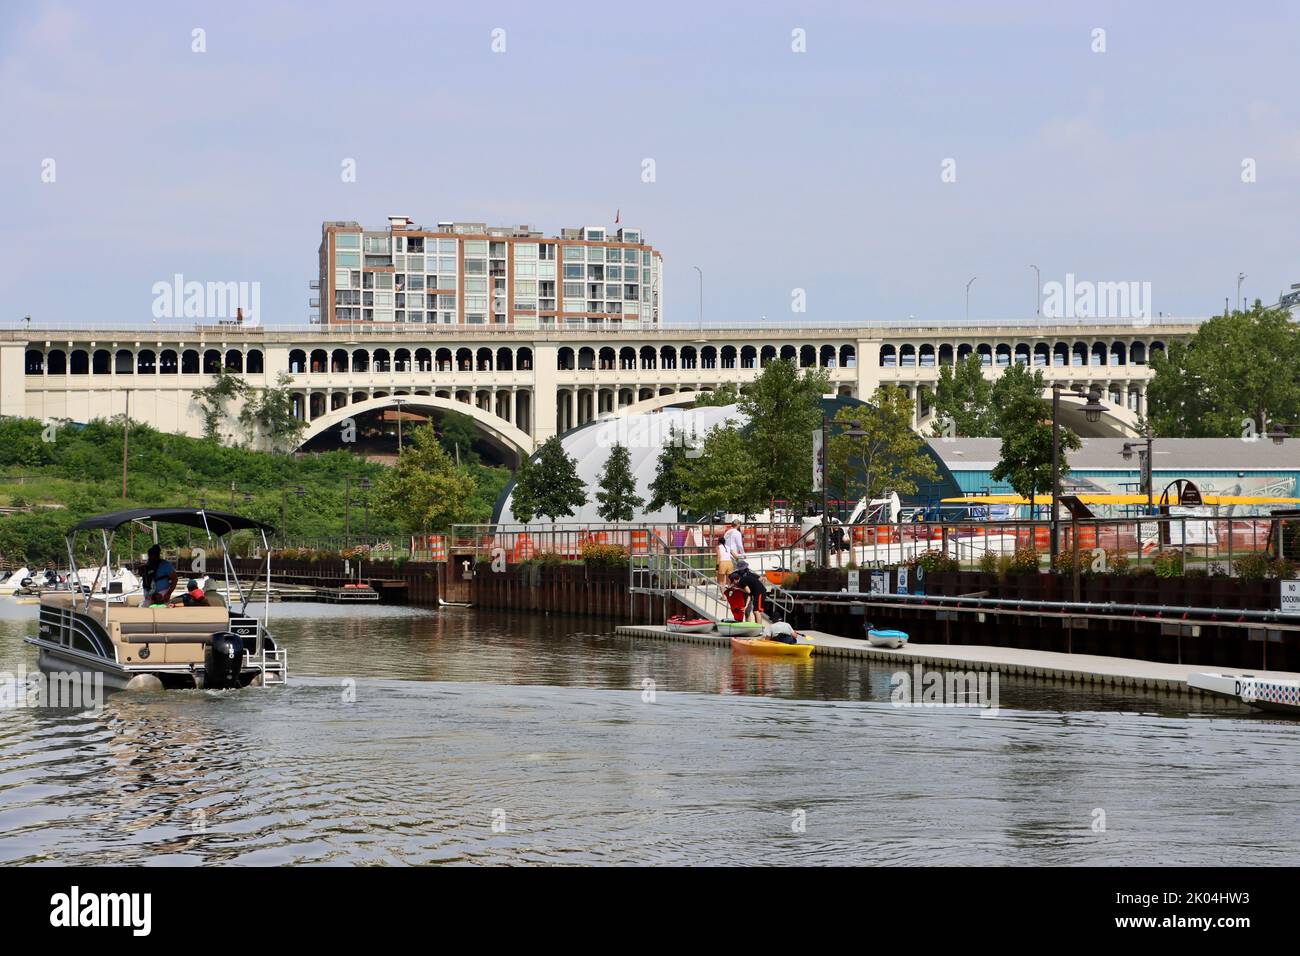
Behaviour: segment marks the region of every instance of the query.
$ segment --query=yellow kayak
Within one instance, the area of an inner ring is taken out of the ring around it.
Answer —
[[[733,649],[753,653],[806,658],[812,654],[815,645],[809,643],[789,644],[777,641],[773,641],[761,638],[751,639],[732,637],[731,642]]]

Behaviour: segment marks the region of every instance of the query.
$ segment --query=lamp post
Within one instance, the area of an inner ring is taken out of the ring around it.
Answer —
[[[1035,292],[1036,309],[1035,316],[1040,318],[1041,314],[1041,274],[1038,265],[1030,264],[1030,268],[1034,270],[1036,275]]]
[[[288,486],[281,486],[282,498],[281,518],[280,529],[282,543],[287,542],[287,492]],[[299,498],[305,497],[307,492],[304,486],[300,484],[295,487],[294,492]]]
[[[968,323],[969,321],[969,312],[970,292],[970,288],[973,283],[978,277],[973,275],[966,285],[965,306],[965,318]]]
[[[834,422],[823,414],[821,428],[822,435],[821,448],[821,457],[822,525],[819,547],[819,560],[822,567],[829,567],[829,500],[828,496],[829,474],[829,443],[831,426],[844,423]],[[860,438],[867,434],[861,427],[861,423],[855,420],[848,423],[849,427],[844,433],[845,437]]]
[[[403,399],[397,397],[396,401],[397,411],[398,451],[398,455],[400,459],[402,453],[403,439],[402,416],[402,411]]]
[[[369,501],[368,494],[364,494],[362,499],[364,510],[364,533],[367,538],[369,537],[368,504]],[[359,480],[359,486],[363,492],[368,492],[371,486],[370,478],[364,477]]]
[[[1135,448],[1139,456],[1139,469],[1141,477],[1141,488],[1145,491],[1147,499],[1147,514],[1154,513],[1153,498],[1153,435],[1149,430],[1143,435],[1145,447],[1143,448],[1132,442],[1125,442],[1120,453],[1125,461],[1131,461]]]
[[[1100,420],[1101,414],[1108,409],[1100,401],[1100,390],[1092,389],[1087,392],[1077,389],[1066,391],[1066,386],[1054,381],[1051,386],[1052,390],[1052,438],[1051,513],[1050,520],[1051,528],[1050,557],[1054,568],[1059,549],[1058,535],[1059,529],[1060,467],[1060,453],[1059,444],[1060,438],[1059,407],[1062,394],[1072,397],[1086,399],[1084,410],[1087,421],[1094,423]]]
[[[1237,278],[1237,292],[1236,301],[1242,303],[1242,309],[1244,312],[1244,303],[1241,297],[1241,288],[1243,281],[1247,276],[1243,271]]]
[[[699,310],[698,314],[699,332],[702,340],[704,331],[703,314],[703,275],[702,270],[698,265],[693,267],[698,274],[699,280]]]

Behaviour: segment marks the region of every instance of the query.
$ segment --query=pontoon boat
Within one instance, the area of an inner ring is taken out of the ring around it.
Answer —
[[[132,509],[88,518],[73,527],[66,538],[71,571],[82,583],[84,593],[61,591],[42,594],[38,635],[26,641],[39,649],[39,668],[45,672],[99,672],[108,688],[223,688],[284,684],[287,679],[287,653],[279,648],[265,626],[269,611],[269,600],[260,621],[247,613],[250,600],[234,569],[224,538],[235,530],[253,530],[260,534],[266,561],[267,596],[270,590],[270,553],[264,524],[234,514],[190,508]],[[116,530],[129,524],[173,523],[201,530],[221,547],[226,593],[233,597],[229,605],[214,588],[206,592],[208,607],[146,606],[143,590],[120,594],[106,594],[102,581]],[[77,574],[76,541],[80,532],[99,532],[105,558],[94,575]]]

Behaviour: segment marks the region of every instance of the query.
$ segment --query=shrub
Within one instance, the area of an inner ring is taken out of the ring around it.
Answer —
[[[1104,563],[1101,569],[1093,570],[1098,557],[1094,549],[1080,551],[1079,557],[1080,573],[1084,575],[1099,574],[1126,575],[1130,572],[1130,561],[1123,553],[1112,549],[1102,549],[1104,554]],[[1053,569],[1059,573],[1066,574],[1073,574],[1073,556],[1071,552],[1059,552]]]
[[[1246,554],[1234,561],[1233,569],[1236,576],[1246,580],[1261,580],[1268,576],[1270,562],[1267,556],[1263,554]]]
[[[1160,551],[1155,554],[1152,563],[1154,572],[1158,577],[1165,578],[1181,577],[1184,573],[1183,554],[1179,551]]]
[[[1269,563],[1267,575],[1271,578],[1282,579],[1288,579],[1296,576],[1297,564],[1294,562],[1284,557],[1272,559]]]
[[[907,565],[912,568],[922,568],[927,575],[938,572],[950,572],[959,570],[959,560],[939,550],[928,550],[913,558]]]
[[[628,549],[621,545],[602,544],[588,541],[582,545],[582,559],[590,567],[626,567],[628,560]]]
[[[1131,572],[1134,577],[1155,577],[1156,571],[1152,565],[1137,565],[1133,567]]]
[[[978,567],[981,572],[988,573],[993,573],[997,571],[999,566],[999,556],[992,551],[987,551],[979,558]]]
[[[1010,556],[1006,559],[1005,573],[1035,573],[1039,571],[1039,554],[1035,549],[1028,547],[1019,548]],[[998,568],[1002,569],[1002,564],[1000,560]]]

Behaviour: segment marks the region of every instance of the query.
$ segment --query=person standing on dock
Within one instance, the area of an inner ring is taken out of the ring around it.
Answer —
[[[725,588],[728,582],[728,577],[733,569],[734,565],[726,544],[726,534],[719,536],[717,542],[716,576],[719,586]]]
[[[738,566],[740,562],[746,560],[740,519],[734,519],[724,536],[724,543],[733,566]]]

